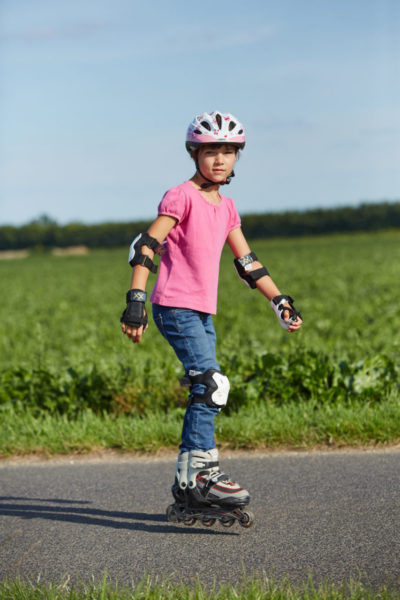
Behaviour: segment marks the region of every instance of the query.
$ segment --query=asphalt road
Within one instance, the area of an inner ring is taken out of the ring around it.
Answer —
[[[247,530],[236,524],[230,530],[217,525],[210,529],[200,526],[187,527],[166,522],[165,508],[171,502],[169,490],[174,470],[174,459],[145,460],[127,459],[93,463],[80,461],[23,465],[0,464],[0,578],[18,575],[32,580],[51,581],[99,580],[106,570],[110,577],[124,584],[139,580],[144,574],[171,576],[179,581],[190,581],[197,573],[203,581],[240,581],[243,571],[264,573],[278,579],[286,575],[294,582],[304,581],[311,572],[317,582],[326,578],[338,583],[359,576],[374,586],[384,582],[400,584],[400,451],[380,452],[357,452],[251,455],[230,458],[222,453],[221,462],[224,470],[250,490],[253,498],[250,507],[256,518],[255,526]]]

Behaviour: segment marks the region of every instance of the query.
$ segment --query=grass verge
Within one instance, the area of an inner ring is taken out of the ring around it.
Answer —
[[[399,439],[400,403],[397,395],[372,403],[354,401],[350,403],[318,404],[309,402],[289,403],[283,406],[277,406],[272,403],[254,404],[228,416],[221,413],[216,420],[216,435],[218,444],[231,449],[257,449],[283,447],[297,449],[308,449],[318,446],[355,446],[396,443]],[[30,453],[63,454],[110,448],[138,452],[156,452],[163,448],[178,447],[184,411],[181,407],[172,409],[167,413],[155,411],[144,415],[97,415],[89,409],[83,410],[75,418],[42,412],[36,415],[32,412],[8,408],[1,411],[0,428],[0,456]]]
[[[398,592],[392,591],[384,584],[377,591],[359,582],[352,581],[341,585],[326,583],[316,586],[310,578],[306,584],[297,586],[285,581],[276,583],[266,578],[254,578],[244,579],[240,584],[216,584],[205,586],[197,580],[191,585],[174,583],[168,580],[152,581],[150,577],[145,577],[139,582],[130,586],[120,586],[116,583],[110,583],[105,576],[100,584],[80,584],[70,586],[68,580],[60,584],[38,584],[16,580],[6,580],[0,583],[0,600],[129,600],[262,600],[394,600],[398,598]]]

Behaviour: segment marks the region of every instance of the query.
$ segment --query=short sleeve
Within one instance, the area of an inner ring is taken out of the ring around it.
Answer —
[[[180,186],[172,188],[165,193],[158,207],[158,216],[163,215],[172,217],[176,219],[180,222],[183,220],[186,214],[187,207],[186,196],[184,192]]]
[[[230,217],[228,227],[228,233],[233,230],[241,226],[241,219],[238,213],[234,203],[232,199],[228,197],[229,205],[229,211]]]

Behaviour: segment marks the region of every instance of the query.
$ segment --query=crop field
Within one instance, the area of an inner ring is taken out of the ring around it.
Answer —
[[[400,232],[266,240],[253,242],[252,248],[267,267],[281,291],[291,295],[305,322],[300,332],[289,334],[280,327],[273,312],[261,294],[246,287],[234,272],[230,250],[225,249],[221,262],[218,313],[214,320],[218,338],[217,358],[232,383],[229,407],[220,418],[222,440],[228,416],[240,415],[242,433],[245,414],[267,413],[264,419],[271,421],[270,411],[297,410],[315,415],[317,408],[339,406],[356,414],[369,410],[378,412],[383,402],[390,402],[385,411],[395,410],[392,431],[380,437],[376,429],[370,435],[370,442],[400,439],[398,420],[400,368],[399,364],[398,301],[400,293]],[[134,345],[120,333],[119,320],[131,274],[127,259],[127,249],[92,252],[84,256],[55,256],[37,253],[25,259],[1,261],[0,345],[0,409],[16,422],[21,414],[33,419],[46,419],[51,415],[78,422],[85,410],[93,416],[143,420],[161,412],[165,415],[165,424],[175,414],[181,419],[185,404],[185,393],[178,381],[183,374],[179,362],[152,322],[140,345]],[[177,432],[158,444],[169,445],[176,442]],[[18,434],[10,429],[0,434],[10,439]],[[264,432],[259,432],[255,445],[263,444]],[[5,444],[0,451],[9,452],[12,445]],[[291,440],[277,437],[279,442],[291,444]],[[243,444],[251,445],[251,434]],[[325,430],[322,439],[333,435]],[[110,445],[125,446],[114,440]]]

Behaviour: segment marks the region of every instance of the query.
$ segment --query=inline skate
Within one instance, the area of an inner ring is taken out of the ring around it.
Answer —
[[[168,522],[181,523],[187,526],[193,526],[198,520],[204,526],[209,527],[213,526],[217,520],[225,527],[231,527],[237,520],[242,527],[248,528],[253,525],[254,517],[251,512],[243,509],[249,504],[250,498],[248,491],[242,488],[236,482],[232,482],[228,476],[219,470],[218,449],[213,449],[206,452],[195,450],[181,453],[178,457],[174,483],[171,489],[175,502],[168,507],[166,513]]]

